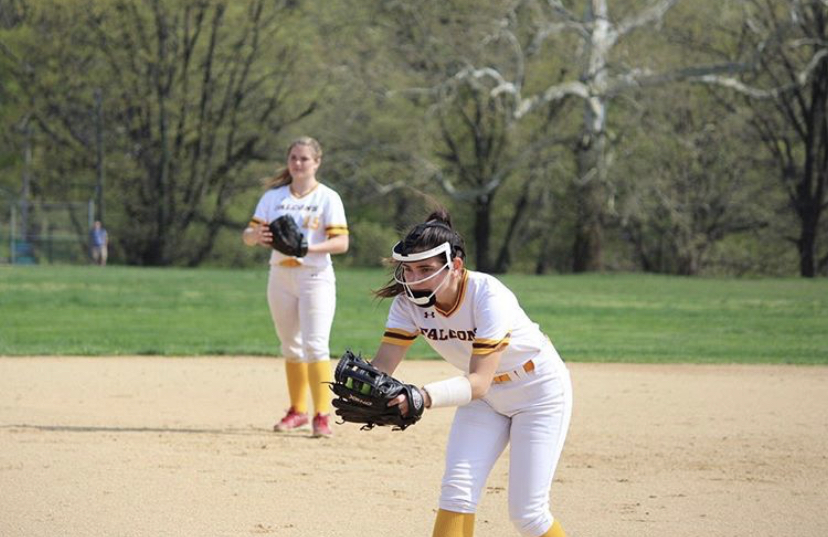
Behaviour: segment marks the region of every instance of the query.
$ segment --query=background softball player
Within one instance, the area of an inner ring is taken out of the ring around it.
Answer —
[[[314,436],[329,436],[330,393],[325,383],[332,379],[329,352],[329,340],[336,304],[335,278],[330,255],[347,252],[349,245],[348,229],[343,205],[339,196],[334,190],[318,182],[316,173],[321,163],[322,149],[316,140],[304,136],[289,145],[287,168],[267,182],[268,189],[258,203],[253,218],[243,234],[245,244],[271,247],[272,236],[266,224],[285,214],[293,217],[304,233],[308,242],[308,254],[301,258],[287,256],[275,250],[271,254],[267,296],[271,314],[286,362],[286,374],[291,406],[287,413],[273,428],[279,432],[307,428],[309,422],[307,396],[309,387],[316,413],[312,423]]]
[[[416,337],[423,336],[431,347],[464,374],[423,386],[426,407],[458,406],[448,440],[445,469],[433,537],[468,537],[473,536],[474,514],[490,470],[507,445],[511,442],[508,497],[510,518],[523,536],[565,537],[564,531],[549,510],[549,491],[569,425],[572,405],[571,384],[567,369],[550,341],[526,315],[512,292],[492,276],[464,269],[465,249],[462,238],[452,229],[449,214],[438,210],[394,247],[392,258],[398,262],[393,280],[376,294],[393,298],[382,343],[371,364],[391,375]],[[404,394],[392,401],[408,412]]]

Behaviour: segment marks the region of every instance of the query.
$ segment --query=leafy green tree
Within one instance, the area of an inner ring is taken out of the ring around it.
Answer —
[[[17,196],[19,189],[19,181],[15,180],[19,177],[18,167],[22,158],[23,150],[19,143],[25,130],[25,121],[21,121],[20,115],[17,108],[17,98],[21,93],[14,80],[9,74],[16,63],[15,56],[1,38],[0,40],[0,123],[4,128],[0,129],[0,171],[5,172],[0,174],[0,202],[11,203]],[[27,4],[20,0],[9,0],[0,4],[0,36],[15,29],[25,17],[27,9]]]
[[[684,86],[647,90],[655,103],[637,116],[625,118],[630,125],[635,125],[616,146],[627,156],[613,166],[614,183],[618,188],[618,219],[624,238],[632,246],[636,262],[644,271],[696,276],[711,266],[714,248],[727,237],[767,228],[772,217],[772,203],[767,195],[770,184],[761,156],[748,154],[752,140],[745,115],[703,88]]]

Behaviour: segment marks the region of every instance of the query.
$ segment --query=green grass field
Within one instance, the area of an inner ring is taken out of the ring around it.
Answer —
[[[538,276],[508,275],[501,279],[515,291],[524,308],[550,337],[566,361],[615,362],[767,363],[828,364],[828,279],[706,279],[624,274],[620,275]],[[278,346],[265,301],[266,270],[166,269],[119,267],[38,266],[34,267],[0,267],[0,355],[278,355]],[[369,293],[387,280],[383,270],[338,269],[338,308],[332,333],[331,352],[337,356],[347,347],[370,354],[375,350],[382,332],[389,301],[375,302]],[[408,355],[423,358],[436,357],[421,340]]]

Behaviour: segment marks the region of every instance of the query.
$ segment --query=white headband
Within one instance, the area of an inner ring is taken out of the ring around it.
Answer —
[[[405,255],[397,252],[398,247],[402,246],[402,241],[400,241],[392,248],[392,258],[397,261],[402,262],[410,262],[419,261],[443,254],[445,255],[447,260],[451,261],[451,246],[449,242],[445,242],[438,246],[429,250]]]

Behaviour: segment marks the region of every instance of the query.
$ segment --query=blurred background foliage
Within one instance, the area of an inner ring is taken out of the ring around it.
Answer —
[[[491,0],[329,0],[323,3],[298,0],[0,0],[0,262],[26,258],[40,263],[84,260],[89,220],[100,217],[111,236],[110,262],[143,266],[255,266],[265,262],[267,251],[246,249],[239,238],[262,192],[261,180],[283,165],[290,140],[303,134],[318,138],[325,152],[319,178],[342,194],[352,233],[352,251],[336,260],[342,266],[378,266],[399,234],[439,204],[448,208],[469,244],[471,267],[492,272],[551,273],[630,271],[685,275],[828,275],[828,115],[828,7],[819,0]],[[15,252],[21,242],[31,245],[30,252]]]

